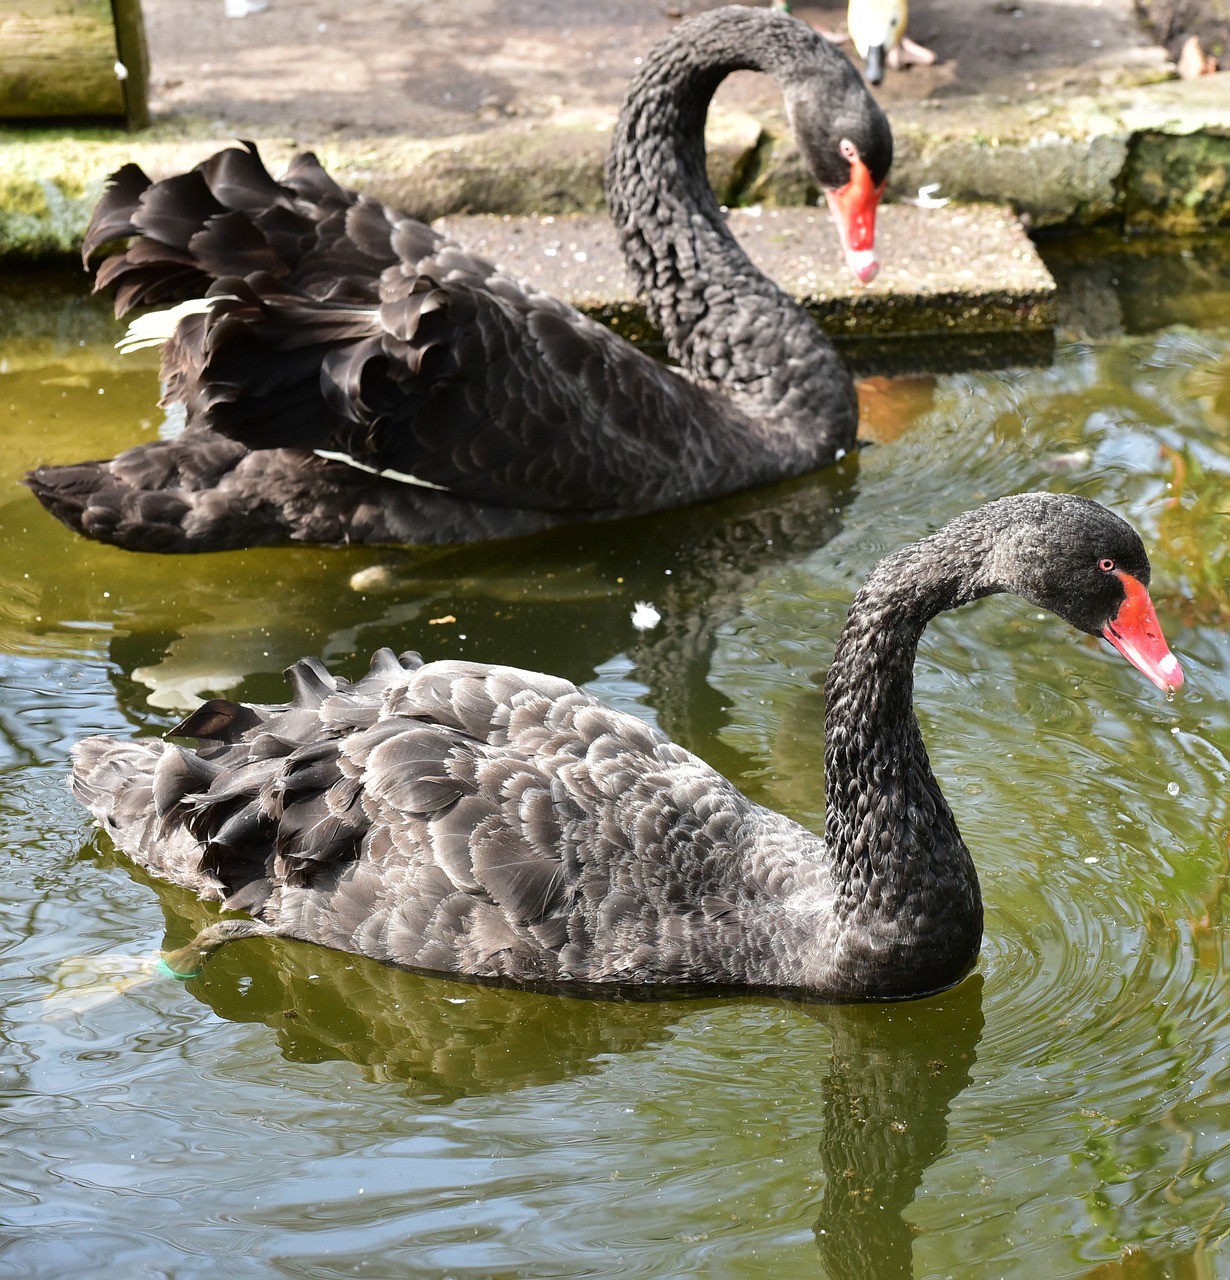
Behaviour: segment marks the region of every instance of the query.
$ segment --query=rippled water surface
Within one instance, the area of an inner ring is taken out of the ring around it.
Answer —
[[[0,417],[7,423],[0,502],[0,828],[5,852],[0,1276],[478,1276],[1179,1277],[1230,1277],[1230,1003],[1226,909],[1230,871],[1230,659],[1226,513],[1230,510],[1230,258],[1202,243],[1169,256],[1120,247],[1051,249],[1065,286],[1067,328],[1047,365],[864,382],[865,427],[882,442],[835,471],[713,505],[610,527],[457,551],[291,549],[191,558],[141,558],[81,541],[56,524],[15,481],[29,464],[108,455],[161,429],[155,365],[113,355],[118,327],[77,278],[0,280]],[[988,926],[979,971],[947,995],[904,1005],[824,1008],[759,997],[620,1004],[493,990],[404,973],[300,944],[236,943],[193,982],[148,981],[91,1004],[72,956],[139,955],[186,941],[209,914],[180,891],[148,882],[94,833],[64,787],[68,746],[86,732],[157,733],[208,691],[275,701],[289,660],[316,652],[353,677],[379,644],[556,670],[654,721],[768,802],[810,825],[822,822],[822,680],[849,597],[878,556],[983,500],[1029,487],[1076,491],[1107,502],[1136,522],[1152,552],[1156,606],[1189,682],[1171,703],[1110,650],[1013,599],[995,599],[938,620],[920,652],[917,697],[933,760],[982,874]],[[629,620],[635,600],[654,601],[664,622],[639,634]]]

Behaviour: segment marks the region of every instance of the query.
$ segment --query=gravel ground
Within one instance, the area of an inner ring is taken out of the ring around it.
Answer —
[[[156,114],[196,114],[227,124],[251,123],[282,128],[290,135],[395,133],[426,138],[481,131],[516,120],[615,112],[638,57],[681,16],[713,6],[705,0],[346,0],[267,0],[267,8],[240,18],[226,18],[226,0],[144,0],[152,67],[152,104]],[[1086,90],[1155,72],[1166,57],[1144,30],[1131,0],[912,0],[909,35],[938,54],[936,64],[890,71],[879,95],[888,107],[981,94],[1018,99],[1057,89]],[[761,77],[743,72],[723,87],[720,101],[755,111],[778,101],[775,89]],[[827,34],[844,31],[844,5],[798,3],[793,12]]]

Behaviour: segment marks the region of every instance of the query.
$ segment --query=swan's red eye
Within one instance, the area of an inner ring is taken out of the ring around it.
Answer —
[[[839,143],[839,153],[848,160],[853,161],[859,158],[858,148],[849,140],[842,138]]]
[[[1110,558],[1101,558],[1098,564],[1099,569],[1104,572],[1109,573],[1114,571],[1116,567],[1116,562]]]

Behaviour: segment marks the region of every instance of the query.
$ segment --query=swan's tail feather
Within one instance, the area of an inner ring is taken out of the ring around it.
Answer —
[[[282,178],[282,183],[296,192],[299,197],[312,203],[322,205],[334,202],[348,204],[354,199],[353,194],[340,186],[321,165],[314,152],[302,152],[294,158]]]
[[[102,246],[128,237],[127,247],[105,259],[98,271],[95,290],[116,287],[116,315],[123,315],[133,307],[204,294],[214,279],[263,272],[290,279],[306,256],[337,246],[344,250],[346,214],[358,198],[334,183],[310,154],[296,158],[282,183],[270,177],[252,143],[219,151],[188,172],[153,183],[137,165],[125,165],[112,176],[88,227],[82,251],[86,262]],[[366,275],[372,279],[393,260],[387,232],[379,254],[359,253]]]
[[[136,446],[110,460],[40,467],[28,473],[23,481],[52,515],[79,534],[126,550],[168,554],[220,551],[301,541],[328,545],[429,544],[458,543],[532,533],[561,521],[550,513],[490,505],[372,475],[297,449],[252,450],[203,428],[190,428],[177,437]]]
[[[121,850],[151,873],[215,900],[222,897],[218,883],[202,869],[202,846],[185,828],[181,813],[195,793],[208,788],[214,769],[206,762],[179,747],[155,738],[124,740],[95,735],[79,742],[72,748],[71,790]]]
[[[261,160],[255,143],[241,139],[241,146],[225,148],[202,161],[196,168],[215,199],[226,208],[256,214],[276,204],[295,192],[273,179]]]
[[[127,163],[109,177],[104,193],[94,210],[84,238],[82,253],[83,265],[88,266],[90,257],[101,245],[139,233],[132,221],[133,214],[139,206],[143,194],[151,185],[151,180],[137,164]]]
[[[272,892],[271,869],[274,851],[269,820],[262,807],[263,787],[280,762],[257,760],[247,770],[225,774],[213,760],[180,746],[156,739],[123,740],[97,735],[73,746],[71,789],[121,851],[153,875],[195,892],[202,899],[220,902],[228,909],[260,910]],[[236,934],[233,927],[216,934],[223,941]],[[178,975],[192,971],[187,966],[171,964]]]
[[[190,247],[191,236],[217,214],[224,213],[226,208],[215,200],[197,169],[153,184],[136,166],[128,165],[117,173],[93,216],[84,241],[83,253],[87,258],[94,248],[123,236],[136,236],[126,249],[105,259],[96,273],[95,291],[115,287],[115,315],[122,316],[135,307],[164,302],[178,297],[203,295],[211,282],[209,274],[194,260]]]
[[[109,460],[40,467],[26,474],[24,482],[48,511],[75,532],[99,541],[139,552],[172,553],[197,550],[225,550],[284,542],[292,535],[287,525],[287,504],[308,498],[307,470],[316,470],[309,458],[275,453],[266,458],[254,457],[242,445],[206,431],[190,430],[173,439],[134,447]]]

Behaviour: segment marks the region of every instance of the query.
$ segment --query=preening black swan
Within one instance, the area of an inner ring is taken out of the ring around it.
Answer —
[[[780,83],[802,153],[828,195],[850,265],[863,280],[874,274],[874,217],[893,153],[889,126],[847,58],[803,23],[779,13],[731,6],[684,22],[652,49],[628,91],[607,166],[608,199],[631,274],[682,369],[666,369],[598,324],[386,206],[337,187],[311,155],[300,156],[276,184],[252,147],[221,151],[189,173],[153,184],[135,164],[119,169],[93,216],[83,253],[128,236],[128,248],[102,262],[96,287],[116,286],[116,313],[177,298],[198,299],[141,331],[152,346],[174,330],[162,353],[166,400],[187,405],[188,428],[177,439],[136,446],[111,461],[35,469],[26,481],[50,512],[85,535],[138,551],[206,551],[280,542],[455,542],[518,534],[553,524],[651,511],[733,491],[825,466],[854,445],[858,406],[851,381],[830,343],[800,306],[754,268],[729,231],[705,174],[703,130],[709,102],[722,79],[737,68],[765,70]]]
[[[911,40],[905,33],[908,20],[908,0],[849,0],[847,12],[847,28],[850,37],[864,63],[864,74],[869,84],[878,85],[883,80],[885,64],[894,68],[904,63],[918,63],[929,65],[936,61],[935,53]]]
[[[262,934],[302,939],[407,967],[524,983],[740,986],[832,997],[907,997],[957,982],[975,961],[983,926],[976,871],[930,768],[912,705],[914,651],[930,617],[995,592],[1013,591],[1089,633],[1103,635],[1160,688],[1176,690],[1184,677],[1163,636],[1147,591],[1151,566],[1130,525],[1087,498],[1029,493],[989,503],[881,561],[853,602],[826,683],[826,838],[752,802],[702,761],[631,715],[614,711],[562,679],[505,667],[377,653],[367,675],[352,685],[307,659],[289,669],[294,700],[277,708],[208,701],[172,732],[201,742],[196,752],[157,740],[86,739],[74,749],[73,790],[122,850],[151,872],[255,917],[213,925],[168,963],[186,973],[229,938]]]

